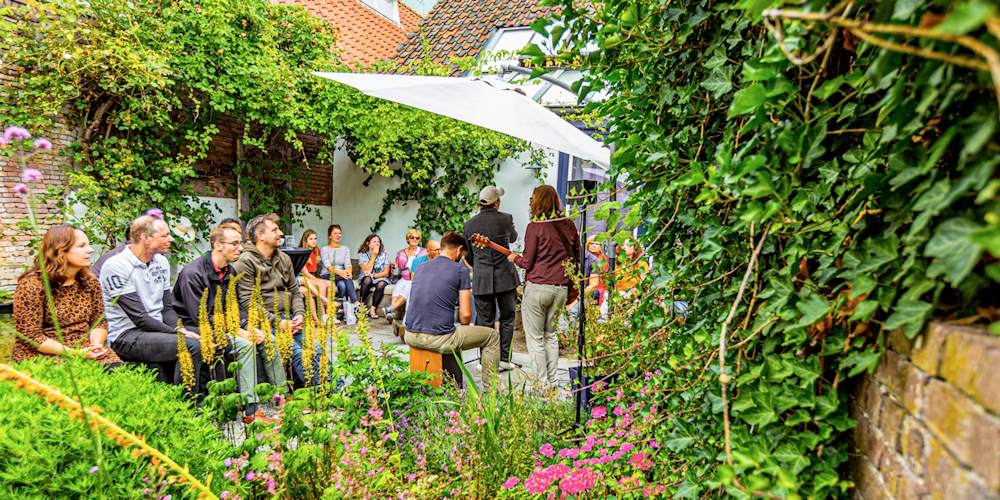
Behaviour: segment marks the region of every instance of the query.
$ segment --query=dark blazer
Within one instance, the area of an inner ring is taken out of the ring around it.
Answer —
[[[473,295],[485,295],[505,292],[515,289],[520,281],[515,267],[503,254],[489,248],[481,249],[473,246],[466,255],[466,261],[473,265],[472,290]],[[517,241],[518,235],[514,227],[512,215],[490,207],[482,208],[480,212],[464,224],[464,236],[468,241],[474,232],[484,235],[494,242],[506,248],[510,248],[510,243]]]

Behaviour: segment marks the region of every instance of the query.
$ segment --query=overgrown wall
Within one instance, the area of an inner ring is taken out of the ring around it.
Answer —
[[[854,436],[858,455],[854,457],[856,497],[869,499],[892,498],[1000,499],[1000,338],[980,329],[935,323],[930,325],[925,334],[912,341],[898,332],[890,336],[888,348],[876,372],[861,381],[852,404],[853,417],[858,421]]]

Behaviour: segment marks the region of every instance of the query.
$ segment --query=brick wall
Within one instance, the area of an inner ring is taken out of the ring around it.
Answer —
[[[1000,337],[993,336],[980,329],[935,323],[915,341],[908,340],[899,331],[891,335],[887,351],[876,372],[862,380],[852,401],[852,416],[859,421],[854,434],[857,451],[853,461],[857,498],[895,498],[1000,499]]]

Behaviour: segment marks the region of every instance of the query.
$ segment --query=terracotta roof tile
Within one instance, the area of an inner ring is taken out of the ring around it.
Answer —
[[[527,26],[540,17],[558,12],[558,7],[544,7],[538,4],[540,0],[439,0],[432,10],[424,17],[415,33],[408,34],[396,49],[395,63],[405,66],[427,56],[440,63],[452,57],[476,57],[496,29]],[[423,53],[425,41],[428,53]]]
[[[402,2],[398,0],[399,26],[357,0],[270,0],[275,4],[297,4],[302,6],[310,15],[327,20],[337,29],[338,37],[335,47],[341,51],[341,60],[345,62],[359,62],[367,65],[379,60],[389,59],[397,55],[397,48],[407,42],[407,34],[418,30],[422,17]]]

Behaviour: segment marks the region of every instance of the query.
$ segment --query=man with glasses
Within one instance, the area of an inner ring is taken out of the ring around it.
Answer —
[[[203,295],[207,293],[206,309],[208,318],[213,318],[216,294],[224,294],[235,275],[231,265],[238,260],[241,252],[241,233],[224,223],[213,229],[210,235],[211,251],[189,263],[181,270],[173,289],[175,312],[189,330],[196,331],[199,323],[199,306]],[[265,350],[257,347],[272,333],[256,332],[252,334],[241,327],[236,336],[230,336],[228,344],[231,352],[235,353],[240,366],[237,372],[237,380],[241,394],[246,398],[244,421],[248,424],[256,420],[265,420],[263,412],[258,410],[258,397],[254,391],[258,383],[257,374],[257,363],[261,363],[268,380],[280,389],[287,383],[280,358],[276,355],[270,360],[261,355]],[[246,310],[242,308],[239,312],[242,320],[246,320]]]
[[[161,217],[145,215],[133,221],[130,232],[130,244],[118,254],[108,259],[101,270],[100,280],[108,325],[108,343],[124,361],[151,363],[175,363],[173,381],[176,385],[182,382],[181,369],[178,358],[177,322],[169,280],[169,264],[163,254],[169,251],[173,239],[168,226]],[[186,346],[192,358],[196,375],[201,369],[201,348],[198,335],[186,328],[182,330]],[[200,392],[196,377],[195,393]]]

